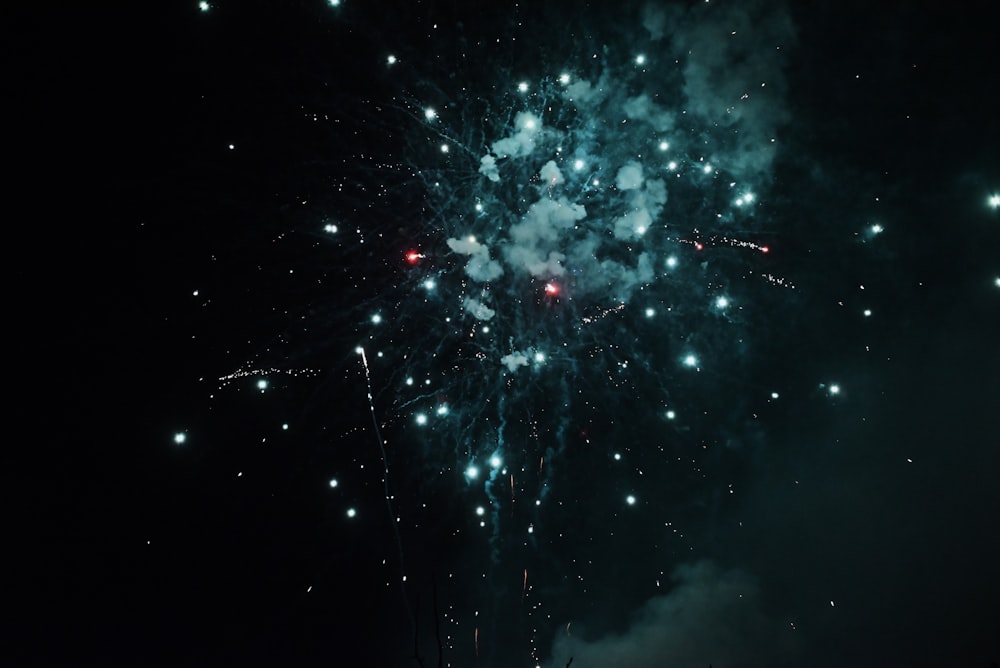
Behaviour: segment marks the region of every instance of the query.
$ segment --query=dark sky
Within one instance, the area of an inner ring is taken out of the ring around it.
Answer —
[[[47,8],[9,17],[9,140],[11,164],[10,309],[18,393],[6,467],[11,561],[4,665],[203,665],[526,666],[961,666],[987,668],[1000,660],[1000,501],[1000,208],[1000,137],[996,11],[959,3],[633,3],[370,3],[288,2],[162,3],[129,9]]]

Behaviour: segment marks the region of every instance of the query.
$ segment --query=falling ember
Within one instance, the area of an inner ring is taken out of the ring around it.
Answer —
[[[558,285],[554,283],[550,282],[545,285],[545,293],[551,296],[555,296],[559,294],[560,290]]]
[[[418,263],[420,259],[424,259],[425,255],[415,250],[409,250],[405,256],[406,260],[410,265],[414,265]]]

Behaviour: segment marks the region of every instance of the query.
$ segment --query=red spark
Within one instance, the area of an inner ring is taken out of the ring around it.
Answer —
[[[560,291],[559,286],[554,283],[550,282],[545,285],[545,290],[546,294],[553,296],[558,295]]]
[[[420,253],[416,250],[409,250],[405,255],[406,260],[409,264],[414,265],[421,259],[425,257],[422,253]]]
[[[761,246],[759,250],[763,253],[769,253],[770,249],[768,246]]]
[[[697,251],[701,251],[704,249],[704,245],[700,242],[697,242],[694,244]]]

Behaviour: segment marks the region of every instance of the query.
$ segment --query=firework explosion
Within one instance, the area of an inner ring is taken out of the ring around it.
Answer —
[[[789,13],[778,5],[707,2],[567,12],[491,7],[474,21],[416,16],[407,39],[389,40],[375,18],[333,3],[334,21],[351,25],[359,57],[378,62],[379,77],[362,98],[324,82],[295,111],[316,133],[301,135],[309,157],[294,172],[283,223],[257,257],[267,296],[253,311],[258,334],[237,351],[226,348],[210,392],[210,410],[223,417],[252,405],[256,414],[239,428],[263,446],[291,451],[279,466],[256,454],[239,467],[277,489],[324,487],[327,528],[378,585],[386,632],[380,642],[400,656],[429,662],[439,650],[449,665],[565,665],[574,656],[590,665],[659,665],[790,657],[796,646],[800,610],[766,610],[755,578],[739,568],[726,568],[708,546],[716,530],[746,535],[733,503],[773,434],[804,401],[834,409],[858,390],[828,373],[837,366],[819,358],[817,331],[840,316],[860,328],[888,292],[887,270],[856,269],[879,257],[885,227],[873,203],[847,205],[839,228],[814,226],[813,210],[838,203],[815,175],[795,181],[814,189],[794,192],[780,175],[816,166],[799,153],[804,133],[791,112],[786,75],[799,46]],[[294,584],[315,597],[343,597],[349,577],[314,568]],[[251,302],[260,289],[242,287],[197,298],[214,309],[218,301]],[[755,654],[732,648],[756,641],[768,649]],[[194,434],[178,430],[174,443],[189,448]]]

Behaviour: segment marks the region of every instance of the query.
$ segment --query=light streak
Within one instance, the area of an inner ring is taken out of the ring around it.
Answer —
[[[379,447],[383,466],[383,488],[386,507],[393,530],[398,553],[400,582],[400,587],[409,619],[415,632],[416,622],[405,586],[406,576],[403,546],[396,515],[392,506],[392,498],[389,485],[389,466],[384,443],[377,419],[372,391],[371,376],[366,354],[363,347],[359,347],[358,351],[361,357],[365,374],[367,393],[367,398],[374,430]],[[355,513],[353,508],[348,511],[349,515],[353,517]]]

